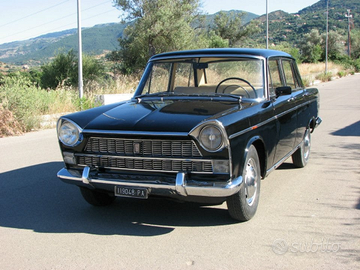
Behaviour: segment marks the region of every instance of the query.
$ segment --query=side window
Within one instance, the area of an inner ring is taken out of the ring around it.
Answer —
[[[291,60],[282,60],[283,67],[285,79],[286,81],[286,86],[290,86],[292,90],[298,88],[297,80],[296,79],[293,72]]]
[[[269,83],[270,92],[270,96],[275,95],[275,89],[278,87],[282,86],[280,71],[280,63],[278,59],[274,60],[270,60],[269,63],[270,82]]]

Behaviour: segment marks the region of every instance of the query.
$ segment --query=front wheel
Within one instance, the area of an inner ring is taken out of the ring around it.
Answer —
[[[106,206],[112,204],[116,198],[115,196],[110,195],[107,193],[95,190],[92,190],[85,187],[80,187],[80,190],[83,197],[89,204],[96,206]]]
[[[296,150],[292,156],[293,163],[296,167],[301,168],[305,167],[307,164],[309,159],[311,147],[311,133],[309,128],[307,128],[305,132],[304,138],[298,150]]]
[[[252,144],[248,151],[245,159],[243,171],[242,175],[243,179],[243,183],[241,189],[236,193],[227,199],[227,205],[230,216],[235,219],[239,221],[247,221],[251,219],[255,214],[258,206],[260,193],[260,185],[261,181],[260,164],[258,154],[256,149]]]

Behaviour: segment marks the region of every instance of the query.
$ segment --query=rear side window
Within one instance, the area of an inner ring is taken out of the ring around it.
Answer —
[[[279,87],[283,86],[281,78],[280,59],[269,60],[269,70],[270,80],[269,84],[270,92],[270,96],[275,95],[275,90],[278,86]]]
[[[291,89],[295,89],[299,87],[297,83],[297,81],[294,75],[293,69],[292,66],[291,60],[282,60],[282,64],[285,78],[285,85],[291,87]]]

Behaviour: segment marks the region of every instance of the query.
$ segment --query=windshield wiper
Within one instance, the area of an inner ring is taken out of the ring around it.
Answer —
[[[165,92],[161,92],[159,93],[144,94],[137,96],[133,97],[136,98],[151,97],[161,97],[173,95],[174,94],[169,92],[163,93]]]
[[[239,100],[240,103],[242,99],[242,96],[238,95],[231,94],[221,93],[214,93],[215,96],[223,97],[221,96],[227,97],[231,97]]]

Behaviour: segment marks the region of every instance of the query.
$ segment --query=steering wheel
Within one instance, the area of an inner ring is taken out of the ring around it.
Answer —
[[[244,79],[237,77],[231,77],[227,78],[223,80],[216,86],[215,93],[217,93],[220,86],[220,85],[229,80],[239,80],[243,82],[244,82],[250,86],[254,93],[256,98],[258,97],[257,93],[255,89],[252,85],[251,83]],[[246,92],[249,96],[250,98],[249,92],[245,90]],[[243,87],[239,85],[239,87],[240,87],[244,89]],[[225,90],[227,87],[224,89]]]

